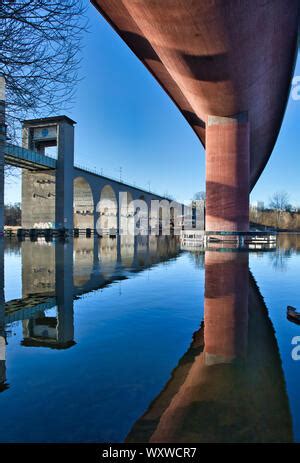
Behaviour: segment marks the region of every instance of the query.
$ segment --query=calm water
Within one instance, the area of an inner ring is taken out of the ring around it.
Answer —
[[[140,238],[134,242],[130,241],[79,239],[67,244],[59,243],[7,241],[0,255],[1,302],[0,309],[0,405],[1,415],[0,442],[205,442],[267,442],[300,441],[300,352],[295,344],[300,333],[300,327],[286,318],[287,304],[300,309],[300,235],[280,235],[277,251],[243,253],[209,251],[205,253],[181,252],[177,242],[170,238]]]

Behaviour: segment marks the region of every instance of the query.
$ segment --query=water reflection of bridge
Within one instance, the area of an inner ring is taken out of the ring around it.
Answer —
[[[6,379],[5,357],[6,347],[5,327],[15,322],[22,321],[23,331],[22,345],[28,347],[45,347],[59,349],[65,349],[75,345],[74,332],[74,320],[73,301],[78,297],[93,291],[101,289],[116,281],[128,278],[130,274],[142,271],[155,265],[176,257],[179,253],[179,247],[177,238],[165,237],[138,236],[140,237],[119,237],[115,239],[105,237],[100,240],[96,238],[71,240],[67,242],[58,242],[54,245],[41,240],[33,243],[29,241],[9,243],[10,249],[15,245],[18,251],[21,247],[22,269],[22,298],[4,302],[4,292],[3,269],[4,253],[2,248],[0,265],[2,278],[0,286],[2,292],[0,320],[0,384],[3,390]],[[46,315],[50,309],[56,309],[56,315]]]
[[[100,241],[96,238],[81,238],[68,243],[59,242],[55,245],[47,244],[44,240],[33,243],[27,240],[21,243],[22,265],[22,299],[5,302],[6,323],[26,319],[28,315],[53,307],[62,296],[59,292],[60,288],[63,293],[71,291],[73,298],[105,287],[115,281],[126,278],[132,273],[141,271],[158,263],[176,257],[179,253],[178,241],[169,237],[158,237],[145,236],[131,237],[125,236],[114,239],[104,236]],[[71,288],[58,287],[59,282],[63,278]]]
[[[248,255],[244,253],[223,253],[210,251],[205,253],[205,286],[204,321],[198,331],[194,334],[190,347],[172,373],[170,380],[145,413],[136,423],[127,437],[127,442],[176,443],[191,442],[291,442],[293,438],[291,418],[279,351],[273,328],[263,298],[255,281],[248,269]]]

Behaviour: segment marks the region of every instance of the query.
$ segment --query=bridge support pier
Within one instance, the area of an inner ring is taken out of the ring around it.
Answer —
[[[206,127],[206,231],[236,231],[245,232],[249,230],[249,174],[250,160],[249,127],[248,117],[247,113],[241,113],[231,117],[208,116]]]
[[[58,130],[57,142],[58,150],[55,190],[55,228],[59,229],[64,228],[69,229],[73,229],[73,181],[74,173],[73,175],[74,157],[74,126],[67,121],[63,121],[59,123],[57,130]]]

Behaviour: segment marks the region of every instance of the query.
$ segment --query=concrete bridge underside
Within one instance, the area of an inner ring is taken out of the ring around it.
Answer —
[[[246,231],[249,226],[248,210],[249,202],[249,193],[259,178],[271,154],[279,132],[287,102],[296,56],[300,4],[298,0],[251,1],[171,0],[160,1],[154,0],[90,0],[159,82],[180,110],[206,148],[207,170],[206,180],[207,202],[207,213],[206,222],[208,230]]]

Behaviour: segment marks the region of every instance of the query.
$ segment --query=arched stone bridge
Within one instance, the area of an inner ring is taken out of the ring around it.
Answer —
[[[152,200],[162,201],[163,200],[173,201],[169,198],[116,179],[111,178],[74,164],[74,128],[75,122],[66,116],[53,117],[23,121],[23,147],[6,144],[5,153],[5,159],[7,163],[22,168],[22,227],[26,229],[35,228],[58,228],[100,229],[106,233],[110,231],[119,232],[121,224],[121,217],[133,217],[135,211],[132,200],[143,200],[146,204],[149,212]],[[57,160],[47,155],[46,148],[53,146],[57,148]],[[183,206],[175,202],[176,207],[182,215]],[[121,202],[120,193],[126,193]],[[146,225],[149,229],[149,214]]]

